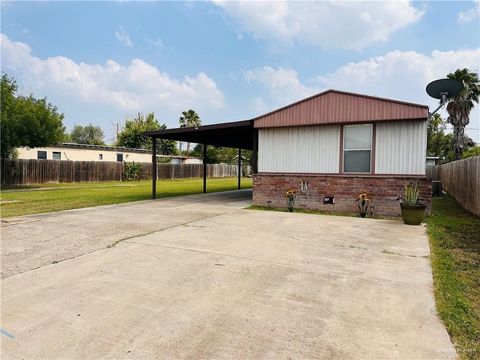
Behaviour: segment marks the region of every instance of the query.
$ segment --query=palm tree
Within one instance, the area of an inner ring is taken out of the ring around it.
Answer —
[[[453,148],[456,160],[460,159],[464,150],[468,147],[474,145],[474,141],[464,133],[466,127],[469,123],[469,116],[471,111],[475,106],[474,102],[478,104],[480,93],[480,85],[478,75],[479,74],[466,68],[462,69],[457,69],[454,73],[450,73],[446,76],[450,79],[454,79],[463,83],[464,87],[461,93],[449,101],[446,109],[449,115],[447,120],[453,127],[454,132],[453,141]]]
[[[182,116],[179,119],[180,128],[181,127],[197,127],[201,125],[201,120],[199,116],[194,110],[190,109],[190,110],[182,112]],[[188,141],[187,146],[187,154],[189,154],[190,147],[190,143]]]

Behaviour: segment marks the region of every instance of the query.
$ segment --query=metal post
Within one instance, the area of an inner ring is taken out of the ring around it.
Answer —
[[[157,192],[156,191],[157,174],[157,170],[156,147],[156,137],[152,137],[152,199],[156,199]]]
[[[241,162],[241,148],[239,148],[238,151],[238,182],[237,189],[240,190],[241,188],[241,177],[242,173]]]
[[[203,149],[203,193],[206,193],[207,191],[207,186],[206,182],[207,176],[207,144],[204,144]]]
[[[252,161],[252,174],[257,174],[258,170],[258,129],[254,129],[253,132],[253,142]]]

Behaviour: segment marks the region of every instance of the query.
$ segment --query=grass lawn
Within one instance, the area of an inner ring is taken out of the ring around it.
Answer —
[[[433,272],[435,298],[439,315],[443,321],[461,359],[480,359],[480,219],[464,210],[450,197],[433,199],[432,214],[427,220],[431,251],[431,260]]]
[[[30,214],[104,205],[151,199],[151,181],[128,182],[112,181],[110,182],[75,183],[47,184],[9,188],[3,188],[1,194],[1,217],[19,216]],[[176,180],[159,180],[157,184],[157,198],[201,193],[203,189],[203,179],[180,179]],[[207,180],[207,192],[233,190],[237,188],[237,178],[216,178]],[[251,188],[252,181],[248,178],[242,178],[242,189]]]

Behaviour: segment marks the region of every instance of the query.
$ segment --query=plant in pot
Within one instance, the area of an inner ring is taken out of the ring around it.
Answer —
[[[401,210],[402,217],[405,224],[412,225],[420,225],[425,215],[426,204],[420,204],[420,198],[419,193],[418,184],[416,181],[413,185],[412,183],[405,184],[403,192],[403,196],[399,198],[400,202]]]
[[[358,206],[359,212],[359,216],[363,218],[368,214],[368,213],[370,209],[370,214],[372,217],[373,213],[373,207],[374,207],[371,200],[367,197],[367,193],[365,192],[359,195],[356,200]]]
[[[293,212],[296,195],[296,191],[293,189],[289,189],[285,194],[285,195],[287,202],[287,207],[289,212]]]

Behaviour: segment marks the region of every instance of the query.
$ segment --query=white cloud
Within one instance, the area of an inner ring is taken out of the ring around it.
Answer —
[[[262,96],[254,98],[252,104],[258,111],[264,112],[327,89],[334,89],[354,92],[408,101],[428,105],[433,110],[438,102],[427,95],[424,88],[431,81],[443,77],[459,68],[467,68],[478,71],[480,63],[480,53],[478,48],[472,50],[446,51],[434,51],[430,54],[424,54],[411,51],[394,51],[381,56],[354,63],[349,63],[330,73],[320,75],[306,85],[300,81],[296,72],[292,69],[274,68],[267,66],[244,72],[245,78],[249,83],[256,82],[262,84],[263,88]],[[470,117],[470,128],[480,129],[480,105],[477,105]],[[480,132],[475,130],[467,131],[475,141],[480,142]]]
[[[114,32],[115,37],[124,45],[128,47],[132,47],[133,45],[133,44],[128,33],[126,32],[122,26],[120,26],[118,30]]]
[[[278,43],[290,44],[295,43],[304,43],[318,45],[324,48],[336,48],[359,49],[374,43],[387,41],[392,34],[400,29],[416,22],[423,16],[424,11],[414,7],[410,1],[387,1],[379,2],[341,1],[291,2],[284,0],[271,2],[267,1],[255,1],[235,2],[219,0],[213,0],[217,5],[222,7],[228,15],[240,23],[243,30],[252,34],[255,38],[273,40]]]
[[[37,92],[52,99],[57,98],[69,98],[71,103],[85,102],[91,104],[101,104],[110,106],[123,111],[134,113],[138,111],[145,112],[160,109],[179,113],[186,108],[193,108],[201,110],[222,108],[224,103],[223,94],[217,87],[214,81],[202,72],[194,76],[186,76],[180,80],[174,79],[154,66],[147,63],[141,59],[133,59],[127,66],[121,65],[113,60],[109,60],[104,64],[96,64],[78,63],[66,57],[58,56],[43,59],[33,56],[30,46],[24,43],[11,41],[5,34],[0,34],[2,69],[14,76],[30,91]]]
[[[254,99],[253,106],[257,112],[264,112],[271,109],[274,106],[281,106],[309,96],[315,93],[316,89],[303,85],[298,78],[298,74],[292,69],[279,67],[275,68],[267,66],[244,71],[244,78],[249,83],[257,83],[262,85],[265,90],[263,96],[265,99],[258,97]]]
[[[475,0],[474,2],[474,6],[471,8],[461,12],[458,14],[457,21],[462,24],[465,24],[470,22],[480,17],[480,0]]]
[[[432,105],[432,101],[425,92],[425,87],[430,81],[440,78],[444,78],[449,73],[459,68],[469,68],[477,71],[480,63],[479,49],[473,50],[445,51],[434,50],[431,54],[424,54],[412,51],[394,51],[378,57],[355,63],[349,63],[328,74],[318,77],[319,84],[325,88],[334,88],[363,93],[367,93],[380,96],[393,97]]]

